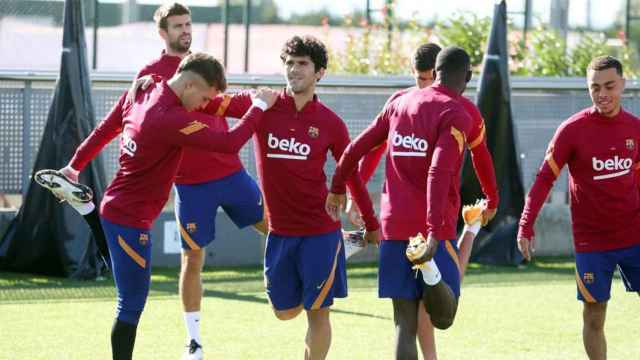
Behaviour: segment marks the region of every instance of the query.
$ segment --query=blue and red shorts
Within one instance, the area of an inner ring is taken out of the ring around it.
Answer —
[[[586,252],[580,252],[576,253],[576,270],[577,298],[582,301],[593,303],[597,302],[601,303],[609,300],[612,281],[614,272],[617,267],[627,291],[634,292],[640,291],[640,244],[626,248],[606,251]]]
[[[271,233],[267,236],[264,267],[264,272],[266,292],[273,307],[277,310],[285,310],[294,308],[303,303],[305,310],[314,310],[331,306],[334,298],[343,298],[347,296],[347,281],[345,265],[345,256],[341,230],[336,230],[328,233],[310,236],[282,236]]]
[[[380,242],[378,285],[380,298],[421,299],[425,284],[422,278],[422,273],[412,269],[412,264],[407,258],[405,253],[409,240],[384,240]],[[456,297],[460,297],[460,280],[458,250],[454,240],[440,241],[434,259],[444,281],[451,289]]]
[[[117,291],[117,318],[122,321],[133,324],[137,324],[146,302],[149,290],[151,269],[151,238],[149,230],[141,229],[115,224],[102,217],[101,221],[109,249],[111,261],[111,267]]]
[[[215,219],[220,206],[239,229],[260,222],[263,217],[263,204],[261,192],[257,184],[244,169],[221,179],[199,184],[176,184],[175,211],[183,249],[199,249],[205,247],[215,239]]]

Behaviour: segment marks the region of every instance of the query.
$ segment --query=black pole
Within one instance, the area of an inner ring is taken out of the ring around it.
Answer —
[[[249,41],[250,29],[251,17],[250,19],[251,13],[251,0],[246,0],[245,4],[243,20],[245,28],[245,35],[244,68],[244,72],[247,73],[249,68]]]
[[[93,32],[92,61],[92,69],[95,70],[97,69],[97,48],[98,36],[97,36],[99,25],[99,0],[94,0]]]
[[[527,37],[528,31],[531,25],[531,21],[532,1],[530,0],[525,0],[524,18],[523,35],[523,43],[526,47],[527,39]]]
[[[228,66],[228,48],[229,38],[228,40],[229,32],[229,16],[230,4],[230,0],[225,0],[224,3],[222,15],[223,19],[224,29],[224,34],[223,55],[224,65],[226,69]]]
[[[366,0],[366,7],[365,12],[367,23],[367,24],[371,25],[371,5],[370,0]]]
[[[625,26],[625,43],[628,44],[630,35],[630,31],[631,13],[631,0],[626,0],[626,12],[625,19],[626,17]]]

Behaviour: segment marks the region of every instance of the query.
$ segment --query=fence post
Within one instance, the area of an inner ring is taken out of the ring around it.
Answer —
[[[32,155],[30,139],[31,129],[31,109],[32,87],[32,80],[25,80],[25,85],[23,91],[23,117],[22,140],[22,183],[21,194],[24,202],[30,181],[30,174]]]

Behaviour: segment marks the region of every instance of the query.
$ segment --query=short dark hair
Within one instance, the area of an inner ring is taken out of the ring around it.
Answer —
[[[438,54],[441,50],[441,47],[434,43],[427,43],[418,47],[415,52],[413,56],[413,65],[415,70],[422,72],[433,70],[435,67],[436,58]]]
[[[185,5],[175,2],[162,5],[155,11],[154,16],[154,20],[159,28],[164,30],[168,30],[168,25],[167,18],[171,16],[186,15],[191,15],[190,9]]]
[[[593,58],[589,64],[586,71],[590,70],[597,71],[605,70],[610,68],[614,68],[618,74],[618,75],[623,76],[623,67],[620,61],[614,57],[610,56],[601,56]]]
[[[322,68],[327,69],[328,57],[326,47],[321,41],[314,37],[309,35],[304,36],[294,36],[288,40],[287,40],[282,49],[280,57],[283,62],[286,60],[287,56],[309,56],[314,64],[315,70],[317,72]]]
[[[227,87],[225,72],[223,65],[216,59],[212,56],[201,52],[197,52],[188,55],[181,61],[175,74],[177,74],[188,71],[198,74],[206,81],[209,86],[215,86],[219,91],[224,92]]]
[[[465,75],[469,69],[470,63],[470,58],[467,52],[462,48],[454,46],[448,46],[440,51],[436,59],[436,66],[435,68],[436,72],[442,72],[445,76]]]

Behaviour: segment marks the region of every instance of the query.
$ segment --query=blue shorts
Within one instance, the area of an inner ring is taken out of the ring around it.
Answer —
[[[277,310],[287,310],[303,304],[306,310],[315,310],[333,305],[333,298],[343,298],[347,296],[347,283],[344,248],[340,229],[324,234],[312,236],[281,236],[270,233],[267,238],[264,267],[264,272],[266,292],[273,307]]]
[[[593,303],[597,302],[600,303],[605,302],[610,299],[610,291],[612,282],[613,274],[617,267],[625,285],[627,291],[637,292],[640,291],[640,244],[626,248],[606,251],[590,252],[582,252],[576,253],[576,268],[577,298],[582,301]]]
[[[149,290],[151,269],[151,238],[148,230],[141,229],[118,225],[101,218],[103,229],[106,237],[111,259],[111,267],[117,291],[117,318],[122,321],[133,324],[137,324],[145,305]]]
[[[379,273],[378,277],[379,297],[384,298],[418,299],[422,298],[423,291],[425,284],[422,278],[422,273],[412,269],[412,264],[407,258],[405,254],[406,248],[408,244],[408,240],[384,240],[380,242],[379,257]],[[458,264],[458,251],[455,241],[449,240],[440,242],[434,258],[443,280],[451,289],[457,298],[460,296],[460,276]]]
[[[181,237],[183,249],[191,249],[196,250],[206,246],[215,239],[215,223],[218,207],[222,207],[234,224],[241,228],[260,222],[263,218],[263,204],[261,192],[257,184],[244,169],[221,179],[199,184],[176,184],[175,210],[178,227]]]

